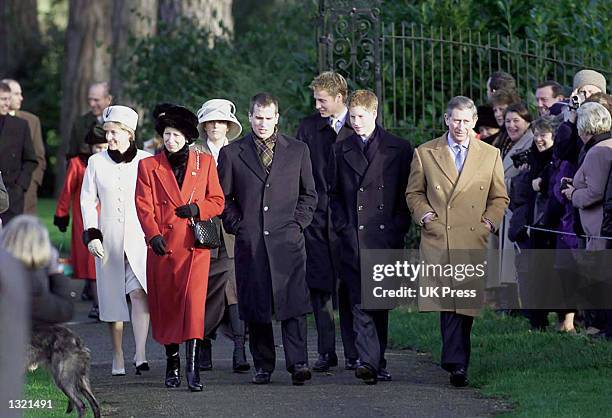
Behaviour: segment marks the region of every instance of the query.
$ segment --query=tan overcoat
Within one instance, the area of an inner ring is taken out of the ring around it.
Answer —
[[[499,150],[471,136],[467,156],[461,173],[459,176],[448,146],[447,134],[421,145],[415,150],[406,192],[407,205],[415,222],[419,225],[426,212],[434,212],[435,218],[422,228],[420,248],[422,258],[427,261],[441,261],[440,254],[446,254],[446,262],[454,263],[450,250],[485,250],[489,232],[482,220],[487,219],[498,229],[509,200],[504,182],[504,173]],[[424,311],[442,309],[432,300],[419,298],[419,308]],[[478,309],[463,309],[455,307],[454,309],[444,309],[471,316],[478,316]]]

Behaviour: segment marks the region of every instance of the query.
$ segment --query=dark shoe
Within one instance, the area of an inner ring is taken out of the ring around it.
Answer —
[[[271,377],[271,373],[266,371],[262,369],[257,369],[252,379],[252,383],[257,384],[269,384],[270,382]]]
[[[318,359],[313,366],[312,370],[316,372],[327,372],[332,367],[336,367],[338,364],[338,356],[334,353],[328,353],[324,354],[320,354]]]
[[[196,339],[191,339],[186,341],[186,377],[189,390],[194,392],[203,390],[203,386],[200,382],[200,375],[199,352],[202,340]]]
[[[450,383],[455,387],[464,387],[468,385],[467,373],[465,369],[462,367],[451,372],[450,377]]]
[[[386,381],[384,382],[392,381],[392,377],[391,373],[384,368],[380,368],[378,371],[377,378],[378,381]]]
[[[134,364],[136,369],[136,375],[141,375],[141,372],[144,371],[149,371],[150,369],[148,363],[146,361],[137,366],[135,362]]]
[[[237,373],[242,373],[246,372],[250,369],[250,365],[247,360],[244,345],[245,344],[243,335],[238,337],[234,337],[234,346],[233,357],[232,361],[233,371]]]
[[[373,385],[377,383],[377,372],[373,367],[366,363],[360,363],[355,370],[355,376],[360,379],[365,383],[369,385]]]
[[[199,358],[199,371],[209,371],[213,369],[212,360],[212,340],[209,338],[205,338],[201,341],[199,353],[200,353]]]
[[[99,320],[99,308],[93,305],[88,314],[88,318]]]
[[[173,355],[167,357],[167,362],[165,382],[165,386],[169,388],[175,388],[179,387],[181,383],[180,374],[180,360],[178,352]]]
[[[356,370],[359,364],[358,359],[354,359],[348,358],[346,359],[345,360],[345,370]]]
[[[298,386],[303,385],[305,381],[310,380],[312,376],[310,370],[306,364],[302,364],[298,363],[293,367],[293,371],[291,373],[292,384]]]

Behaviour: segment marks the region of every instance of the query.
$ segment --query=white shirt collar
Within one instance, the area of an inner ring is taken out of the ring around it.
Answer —
[[[451,150],[454,150],[454,146],[458,144],[458,143],[454,141],[450,132],[450,130],[447,135],[447,141],[448,145]],[[468,149],[470,140],[469,136],[468,135],[468,139],[460,145],[465,149]]]
[[[207,140],[207,146],[208,146],[215,161],[217,163],[221,147],[217,147],[213,142],[208,139]],[[224,146],[228,145],[229,141],[226,137],[223,146]]]

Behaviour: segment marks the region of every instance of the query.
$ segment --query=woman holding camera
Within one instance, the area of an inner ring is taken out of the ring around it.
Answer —
[[[189,145],[198,135],[198,119],[192,112],[183,107],[170,104],[160,104],[154,109],[155,129],[164,141],[164,151],[149,159],[142,161],[138,169],[136,196],[138,216],[149,245],[147,267],[153,338],[165,346],[167,361],[165,385],[170,388],[178,387],[181,383],[180,374],[179,344],[186,341],[186,375],[189,391],[202,391],[199,372],[199,352],[204,334],[205,308],[210,262],[210,250],[196,247],[191,223],[198,220],[207,221],[223,212],[224,204],[224,195],[219,183],[215,161],[210,155],[190,150]]]

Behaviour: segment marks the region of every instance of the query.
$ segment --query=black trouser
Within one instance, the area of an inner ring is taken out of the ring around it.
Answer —
[[[218,250],[218,258],[211,259],[209,271],[205,308],[205,330],[204,335],[209,338],[213,337],[225,314],[225,289],[234,267],[234,260],[229,258],[223,244]]]
[[[451,372],[458,368],[462,367],[467,370],[469,364],[471,348],[471,342],[470,337],[473,321],[473,317],[451,312],[440,312],[440,322],[442,338],[442,354],[441,365],[444,370]]]
[[[299,363],[308,364],[307,341],[307,323],[305,314],[281,321],[282,342],[284,347],[286,366],[287,371],[292,372],[293,366]],[[272,322],[268,323],[248,322],[249,332],[249,346],[256,369],[262,369],[270,373],[275,370],[276,356]]]
[[[355,335],[355,345],[361,362],[366,363],[378,371],[380,368],[386,368],[386,364],[385,353],[387,345],[388,335],[388,310],[372,311],[366,311],[361,309],[360,305],[354,305],[352,310],[354,319],[353,324]]]
[[[318,354],[335,354],[336,346],[335,326],[332,299],[332,293],[321,290],[310,288],[310,295],[317,331]]]
[[[355,332],[353,328],[353,316],[349,294],[346,286],[343,281],[340,281],[338,291],[338,300],[339,318],[341,335],[343,346],[345,359],[356,360],[360,357],[355,346]]]

